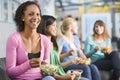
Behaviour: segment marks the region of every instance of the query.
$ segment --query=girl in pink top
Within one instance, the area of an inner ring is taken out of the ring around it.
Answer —
[[[19,32],[16,32],[9,37],[7,42],[6,49],[6,71],[9,77],[13,80],[56,80],[53,77],[49,76],[43,77],[40,71],[39,65],[45,62],[43,61],[47,59],[49,64],[49,57],[50,47],[50,43],[47,37],[41,34],[37,33],[37,28],[39,25],[41,21],[41,12],[39,7],[36,3],[29,1],[27,1],[22,4],[17,8],[14,20],[15,20],[17,27],[17,31]]]

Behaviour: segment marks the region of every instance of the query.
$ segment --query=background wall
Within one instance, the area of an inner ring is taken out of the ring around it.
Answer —
[[[8,38],[9,35],[16,31],[16,28],[14,24],[12,23],[8,23],[0,22],[0,58],[7,56],[6,55],[6,42]]]

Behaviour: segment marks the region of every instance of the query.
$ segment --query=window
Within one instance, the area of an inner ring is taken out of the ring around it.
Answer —
[[[2,19],[3,13],[3,0],[0,0],[0,21],[2,21],[3,17]]]
[[[15,12],[19,4],[13,1],[12,2],[12,21],[15,15]]]
[[[4,4],[3,2],[4,6],[4,21],[8,21],[8,0],[4,0]]]
[[[13,23],[13,19],[15,14],[16,9],[20,3],[15,0],[0,0],[0,22],[6,22]]]

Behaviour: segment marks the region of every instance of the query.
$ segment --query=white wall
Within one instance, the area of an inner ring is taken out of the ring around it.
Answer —
[[[12,23],[6,23],[0,22],[0,58],[7,56],[6,55],[6,43],[8,36],[12,33],[16,31],[16,28],[14,24]]]
[[[115,16],[115,36],[118,38],[120,38],[120,13],[116,13]]]

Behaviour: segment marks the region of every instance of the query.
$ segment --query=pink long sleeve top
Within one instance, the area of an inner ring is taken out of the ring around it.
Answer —
[[[13,80],[24,80],[22,79],[29,80],[34,80],[38,78],[42,78],[42,74],[41,74],[39,66],[38,68],[31,68],[29,63],[28,54],[28,53],[25,48],[20,34],[21,33],[17,32],[13,34],[8,38],[8,39],[6,47],[6,71],[9,77]],[[41,53],[40,60],[43,60],[48,59],[49,63],[50,61],[49,62],[50,58],[49,60],[50,48],[50,42],[47,37],[41,34],[40,33],[41,41],[41,51],[40,51]]]

